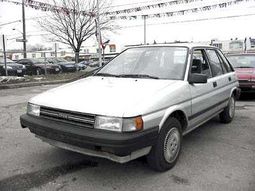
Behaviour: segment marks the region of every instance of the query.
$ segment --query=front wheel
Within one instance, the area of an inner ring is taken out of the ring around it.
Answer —
[[[234,95],[233,95],[229,98],[228,105],[219,115],[220,119],[220,121],[223,123],[230,123],[233,119],[235,115],[235,105],[236,101]]]
[[[172,168],[176,163],[178,159],[180,153],[182,140],[181,127],[181,125],[179,121],[175,118],[169,118],[163,126],[159,134],[159,136],[156,144],[155,144],[147,157],[147,160],[150,166],[157,171],[163,172],[168,170]]]

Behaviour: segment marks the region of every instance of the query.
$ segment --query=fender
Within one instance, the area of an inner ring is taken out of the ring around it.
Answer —
[[[159,126],[159,130],[161,129],[165,122],[169,117],[170,115],[176,111],[180,111],[184,113],[185,117],[185,119],[187,122],[188,125],[187,111],[186,113],[185,111],[181,105],[173,105],[175,106],[171,106],[167,109],[166,110],[162,119],[160,122]]]
[[[236,96],[235,94],[236,99],[239,99],[241,93],[241,89],[237,87],[233,87],[231,90],[229,97],[231,97],[234,92],[235,90],[236,92]]]

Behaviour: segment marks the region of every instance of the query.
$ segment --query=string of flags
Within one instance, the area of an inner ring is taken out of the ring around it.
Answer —
[[[24,5],[27,7],[33,8],[33,9],[42,11],[46,12],[47,11],[53,12],[62,13],[67,15],[74,12],[78,14],[78,12],[77,11],[73,9],[69,9],[65,7],[58,6],[49,4],[47,3],[43,3],[38,1],[30,0],[25,0]],[[22,2],[15,1],[11,0],[0,0],[0,2],[4,2],[11,3],[17,5],[22,5]],[[82,10],[81,15],[86,16],[95,16],[95,13],[84,11],[83,12]]]
[[[113,16],[108,17],[112,20],[116,20],[118,19],[125,20],[130,20],[143,19],[144,17],[149,18],[155,18],[170,17],[183,15],[191,13],[194,13],[208,11],[220,8],[226,8],[230,6],[238,4],[244,2],[253,1],[255,0],[233,0],[222,3],[221,3],[210,5],[199,7],[182,10],[165,12],[155,13],[151,14],[129,15],[123,15],[119,16],[118,14]]]
[[[165,2],[148,5],[137,7],[125,9],[113,11],[112,12],[108,12],[104,15],[111,15],[126,14],[130,14],[130,13],[142,11],[151,9],[156,8],[161,8],[174,5],[182,4],[186,4],[195,2],[204,1],[202,0],[173,0],[171,1]]]
[[[200,12],[212,10],[220,8],[224,8],[244,2],[253,1],[255,1],[255,0],[230,0],[226,2],[223,2],[216,4],[193,8],[174,11],[162,12],[150,14],[146,14],[133,15],[129,13],[131,13],[138,12],[155,8],[163,8],[167,6],[173,5],[184,4],[201,1],[204,1],[202,0],[172,0],[167,2],[161,3],[156,3],[144,6],[120,10],[109,12],[104,13],[105,16],[109,17],[110,20],[128,20],[143,19],[144,17],[149,18],[157,18],[168,17],[179,16],[187,14]],[[28,7],[35,9],[35,10],[48,11],[66,14],[67,15],[71,13],[75,13],[78,14],[77,10],[69,9],[65,7],[62,7],[41,2],[33,0],[25,0],[24,4],[27,8]],[[95,12],[81,11],[80,14],[84,16],[88,16],[95,17],[96,13]],[[0,2],[3,2],[12,3],[16,5],[22,5],[22,3],[14,0],[0,0]]]

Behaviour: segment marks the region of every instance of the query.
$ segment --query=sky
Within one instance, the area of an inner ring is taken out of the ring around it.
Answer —
[[[209,41],[212,39],[227,40],[234,38],[244,39],[246,37],[255,37],[255,26],[254,24],[255,18],[255,0],[243,3],[225,8],[178,16],[155,19],[147,19],[147,29],[146,38],[147,43],[159,42],[169,42],[177,40],[184,41],[192,41],[196,42],[203,41]],[[139,20],[117,20],[116,23],[121,29],[116,31],[113,33],[107,33],[103,34],[103,38],[107,40],[109,39],[118,46],[123,47],[124,45],[139,44],[144,42],[144,24],[143,20],[137,19]],[[43,44],[48,47],[53,46],[53,43],[49,40],[47,35],[41,36],[39,34],[46,34],[46,32],[40,30],[34,18],[44,16],[44,12],[38,11],[30,8],[26,8],[28,45]],[[21,22],[11,24],[0,27],[0,34],[5,34],[7,39],[7,49],[22,48],[22,44],[15,41],[16,38],[21,36],[22,26]],[[21,19],[21,6],[0,2],[0,24],[6,23]],[[145,5],[153,4],[156,2],[167,2],[171,0],[128,0],[111,0],[110,9],[113,10],[117,10]],[[177,10],[195,7],[199,7],[211,4],[231,1],[229,0],[201,0],[201,1],[183,5],[178,5],[165,8],[157,8],[142,13],[150,14],[173,10]],[[94,37],[83,44],[84,45],[90,46],[96,43]],[[230,18],[221,19],[218,17],[230,17],[238,15],[246,15],[249,14],[254,14],[254,15]],[[41,2],[45,2],[45,0],[40,0]],[[14,0],[18,2],[22,0]]]

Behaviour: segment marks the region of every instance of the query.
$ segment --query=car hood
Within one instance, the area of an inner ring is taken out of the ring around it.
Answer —
[[[245,80],[253,78],[254,80],[255,76],[255,68],[235,68],[236,74],[239,80]]]
[[[148,101],[152,99],[154,94],[155,94],[166,87],[177,82],[173,80],[165,80],[143,79],[122,78],[102,77],[89,77],[51,90],[50,90],[35,97],[30,100],[30,102],[38,105],[73,111],[102,115],[119,117],[123,117],[125,114],[125,112],[130,113],[138,105],[142,105],[142,102]],[[141,111],[137,111],[137,115],[142,115]]]

